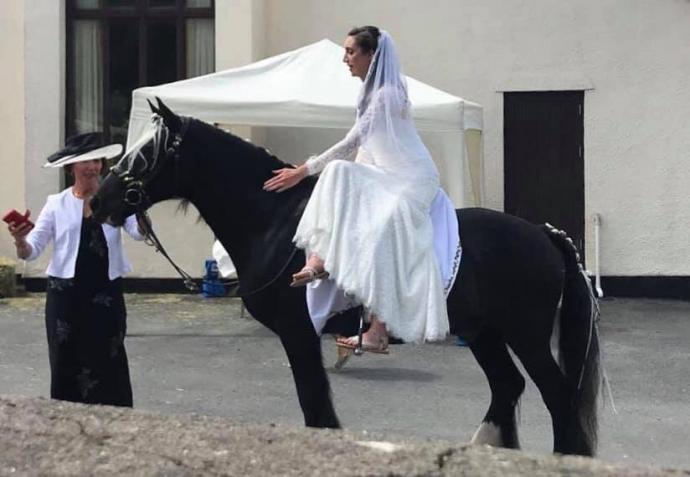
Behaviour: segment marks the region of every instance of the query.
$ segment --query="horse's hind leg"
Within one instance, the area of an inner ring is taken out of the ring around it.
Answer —
[[[472,443],[511,448],[519,448],[516,417],[516,406],[525,386],[525,381],[514,363],[500,334],[494,330],[484,329],[470,345],[470,349],[487,377],[491,391],[491,404],[481,424],[472,438]]]
[[[564,454],[592,455],[592,450],[587,448],[584,431],[578,420],[575,404],[575,391],[566,379],[551,353],[549,338],[544,336],[540,337],[531,330],[524,330],[522,339],[517,339],[513,336],[509,344],[538,388],[551,415],[554,438],[554,452]]]

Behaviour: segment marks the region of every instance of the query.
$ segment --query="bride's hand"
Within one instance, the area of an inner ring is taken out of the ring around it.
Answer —
[[[307,176],[307,172],[306,167],[302,165],[302,166],[295,168],[285,168],[272,171],[274,176],[268,180],[263,185],[263,190],[270,191],[282,192],[296,185]]]

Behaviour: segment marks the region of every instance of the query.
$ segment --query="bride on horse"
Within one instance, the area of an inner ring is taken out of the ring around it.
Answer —
[[[356,122],[345,138],[320,155],[311,157],[301,167],[276,170],[273,177],[264,183],[264,190],[281,192],[294,186],[309,175],[321,174],[292,240],[306,252],[308,259],[305,267],[293,276],[293,286],[299,286],[326,277],[334,281],[339,289],[354,297],[369,310],[372,324],[362,338],[363,350],[386,352],[389,333],[406,341],[431,341],[444,339],[449,331],[444,286],[434,249],[430,207],[439,190],[439,175],[431,156],[421,140],[411,117],[407,86],[392,38],[388,33],[371,25],[350,30],[344,44],[344,60],[352,74],[364,81],[358,98]],[[339,339],[339,346],[354,347],[358,337]]]

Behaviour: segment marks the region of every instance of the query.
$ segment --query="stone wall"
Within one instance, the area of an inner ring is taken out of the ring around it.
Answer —
[[[239,475],[250,476],[283,475],[305,476],[310,475],[411,475],[498,476],[621,476],[631,477],[654,476],[690,476],[690,472],[612,465],[593,459],[545,455],[537,456],[515,451],[428,441],[372,442],[365,435],[345,431],[319,430],[268,425],[238,425],[227,419],[193,415],[167,416],[127,409],[82,405],[48,400],[0,396],[0,475],[118,475],[139,476],[162,475]]]

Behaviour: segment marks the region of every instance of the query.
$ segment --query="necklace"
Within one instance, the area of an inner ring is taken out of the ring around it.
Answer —
[[[89,193],[85,194],[78,192],[74,189],[72,189],[72,192],[75,197],[79,199],[84,199],[88,198],[92,196],[93,195]]]

